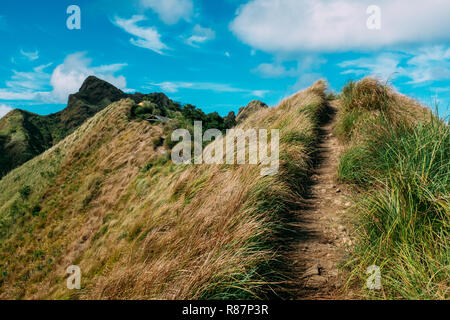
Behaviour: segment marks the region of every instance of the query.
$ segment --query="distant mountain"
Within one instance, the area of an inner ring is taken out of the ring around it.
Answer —
[[[162,93],[140,94],[142,93],[127,94],[107,82],[90,75],[84,82],[77,93],[69,95],[67,107],[59,112],[45,116],[38,115],[24,110],[16,109],[0,119],[0,178],[15,168],[46,150],[67,136],[88,119],[113,102],[129,97],[137,103],[147,100],[164,109],[172,107],[176,110],[179,106]]]

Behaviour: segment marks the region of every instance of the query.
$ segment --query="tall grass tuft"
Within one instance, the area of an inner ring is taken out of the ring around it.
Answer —
[[[361,129],[364,134],[353,141],[352,145],[341,157],[338,174],[340,179],[359,187],[363,194],[353,209],[355,213],[359,240],[348,265],[351,270],[349,283],[359,282],[363,287],[368,276],[366,272],[368,266],[375,265],[381,267],[382,291],[364,289],[360,294],[369,298],[408,299],[448,299],[450,292],[450,195],[450,130],[448,124],[431,114],[428,121],[413,123],[407,118],[393,120],[381,114],[373,118],[365,129]],[[396,107],[389,99],[386,112],[393,113]],[[377,104],[384,105],[385,101]]]

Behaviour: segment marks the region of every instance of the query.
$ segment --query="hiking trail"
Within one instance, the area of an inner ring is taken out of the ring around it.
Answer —
[[[350,296],[343,296],[342,288],[344,284],[344,280],[338,267],[342,262],[345,254],[352,242],[347,230],[348,220],[344,215],[346,211],[352,204],[349,199],[349,192],[337,182],[337,177],[339,156],[343,148],[333,133],[333,128],[336,121],[336,113],[339,106],[338,100],[330,101],[327,119],[322,121],[319,131],[319,138],[316,152],[314,156],[314,167],[311,179],[310,194],[302,201],[304,205],[296,214],[296,221],[294,225],[298,231],[298,239],[289,255],[294,273],[296,278],[293,283],[294,299],[344,299]]]

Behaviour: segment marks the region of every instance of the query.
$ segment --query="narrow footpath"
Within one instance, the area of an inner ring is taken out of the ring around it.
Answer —
[[[297,213],[297,220],[295,226],[299,232],[299,238],[291,253],[289,259],[294,263],[292,267],[296,276],[293,287],[294,295],[297,299],[348,299],[352,297],[342,291],[345,281],[339,266],[343,262],[347,250],[352,244],[346,226],[349,220],[345,216],[346,209],[352,205],[344,186],[340,185],[337,180],[338,163],[342,148],[338,140],[333,133],[333,128],[336,121],[336,114],[339,106],[337,101],[331,101],[329,106],[328,119],[324,120],[319,132],[319,140],[315,157],[314,171],[311,180],[310,195],[303,201],[304,205]]]

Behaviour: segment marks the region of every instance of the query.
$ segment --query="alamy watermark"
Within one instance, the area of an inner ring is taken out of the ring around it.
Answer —
[[[381,9],[379,6],[375,5],[371,5],[367,8],[366,12],[369,16],[366,22],[367,28],[370,30],[380,30],[381,28]]]
[[[79,266],[75,265],[71,265],[66,269],[66,273],[71,275],[67,278],[67,280],[66,285],[69,290],[77,289],[81,289],[81,270]]]
[[[73,30],[75,29],[80,30],[81,28],[81,10],[79,6],[75,5],[71,5],[67,7],[66,13],[70,15],[67,19],[66,21],[66,25],[69,30]]]
[[[369,276],[366,282],[366,287],[371,290],[380,290],[381,288],[381,272],[380,268],[376,265],[372,265],[367,268],[366,272]]]
[[[181,141],[172,149],[171,158],[175,164],[236,164],[246,164],[247,153],[248,155],[248,164],[263,166],[260,171],[260,175],[275,175],[279,169],[279,129],[274,129],[270,130],[270,156],[268,144],[269,133],[267,129],[249,129],[245,130],[237,128],[233,129],[227,129],[225,139],[219,129],[208,129],[202,134],[202,121],[194,121],[194,136],[192,140],[191,133],[186,129],[178,129],[173,132],[171,137],[172,141]],[[214,142],[209,144],[203,151],[203,141],[213,141],[214,137]]]
[[[377,5],[369,5],[366,10],[366,14],[369,16],[366,22],[366,25],[369,30],[381,30],[381,8]],[[71,5],[66,8],[66,13],[70,15],[66,21],[66,25],[69,30],[75,30],[73,29],[80,30],[81,28],[81,8],[77,5]]]

